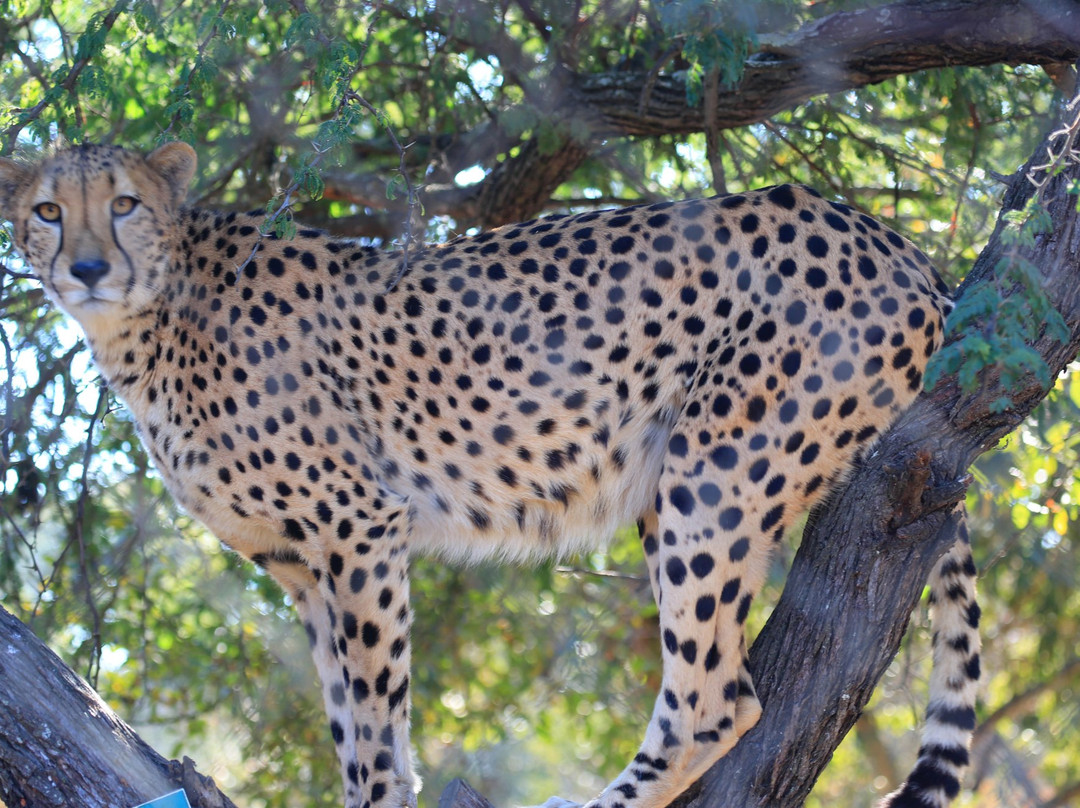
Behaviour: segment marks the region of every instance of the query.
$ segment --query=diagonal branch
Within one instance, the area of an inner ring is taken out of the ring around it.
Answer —
[[[1014,696],[1008,701],[996,709],[981,721],[975,732],[974,742],[977,746],[984,738],[996,731],[996,726],[1000,721],[1013,720],[1029,713],[1037,701],[1044,695],[1050,692],[1058,692],[1075,682],[1080,676],[1080,658],[1074,658],[1061,668],[1023,692]]]
[[[60,808],[74,805],[99,808],[136,805],[184,787],[194,808],[236,808],[232,803],[194,769],[189,759],[181,763],[165,760],[122,722],[92,689],[12,615],[0,607],[0,803],[29,808]]]

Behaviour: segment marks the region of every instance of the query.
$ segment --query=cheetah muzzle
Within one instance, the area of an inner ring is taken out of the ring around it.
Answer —
[[[949,295],[924,255],[871,218],[801,187],[779,186],[743,194],[538,219],[412,253],[402,279],[388,291],[402,258],[306,228],[289,241],[260,236],[258,217],[182,207],[196,161],[189,146],[173,143],[146,155],[104,145],[72,148],[32,165],[0,159],[0,214],[13,221],[16,243],[54,301],[81,324],[102,374],[135,415],[142,439],[175,498],[225,544],[268,570],[292,597],[307,629],[340,762],[348,808],[415,805],[409,736],[409,557],[420,552],[466,562],[492,557],[515,561],[557,557],[594,548],[626,523],[637,522],[659,613],[663,661],[662,688],[638,755],[589,806],[663,807],[730,749],[761,713],[747,666],[743,624],[764,578],[772,546],[918,393],[926,361],[940,343]],[[939,565],[933,584],[943,634],[922,758],[891,805],[945,805],[967,757],[978,649],[970,552],[960,541]]]

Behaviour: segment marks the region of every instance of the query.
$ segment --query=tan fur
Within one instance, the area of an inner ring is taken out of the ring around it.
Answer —
[[[176,143],[145,156],[115,148],[82,146],[30,167],[0,160],[0,183],[19,246],[55,300],[82,324],[101,370],[135,415],[144,441],[174,496],[229,546],[267,568],[293,596],[310,634],[341,763],[348,807],[414,803],[408,736],[409,626],[408,557],[431,552],[459,561],[556,557],[596,547],[621,525],[638,519],[660,613],[664,663],[663,688],[638,757],[597,800],[602,806],[662,806],[678,794],[756,722],[760,710],[746,669],[742,621],[763,579],[773,544],[915,395],[950,302],[924,255],[878,223],[805,189],[782,187],[736,196],[533,221],[410,255],[407,273],[389,290],[403,258],[305,229],[292,242],[259,237],[257,217],[178,208],[196,164],[190,148]],[[45,221],[36,206],[60,205],[61,221]]]

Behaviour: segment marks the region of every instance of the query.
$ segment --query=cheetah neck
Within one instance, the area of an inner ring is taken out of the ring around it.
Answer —
[[[151,383],[156,341],[154,337],[159,318],[157,309],[148,309],[125,318],[121,326],[103,334],[94,334],[87,330],[87,338],[97,365],[114,391],[123,397],[128,406],[134,409],[137,401],[143,397],[143,391]]]
[[[161,336],[170,319],[167,303],[162,295],[135,311],[100,322],[82,322],[83,329],[97,366],[114,392],[120,396],[137,417],[144,415],[145,405],[150,398],[148,391],[153,387],[162,348]]]

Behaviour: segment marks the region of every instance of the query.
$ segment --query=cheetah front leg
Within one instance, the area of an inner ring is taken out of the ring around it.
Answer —
[[[351,543],[327,553],[326,568],[319,571],[317,589],[306,591],[295,600],[306,629],[323,691],[324,701],[341,768],[346,808],[417,806],[409,740],[410,630],[412,613],[409,604],[408,562],[404,541],[387,531],[377,540],[354,547]]]

